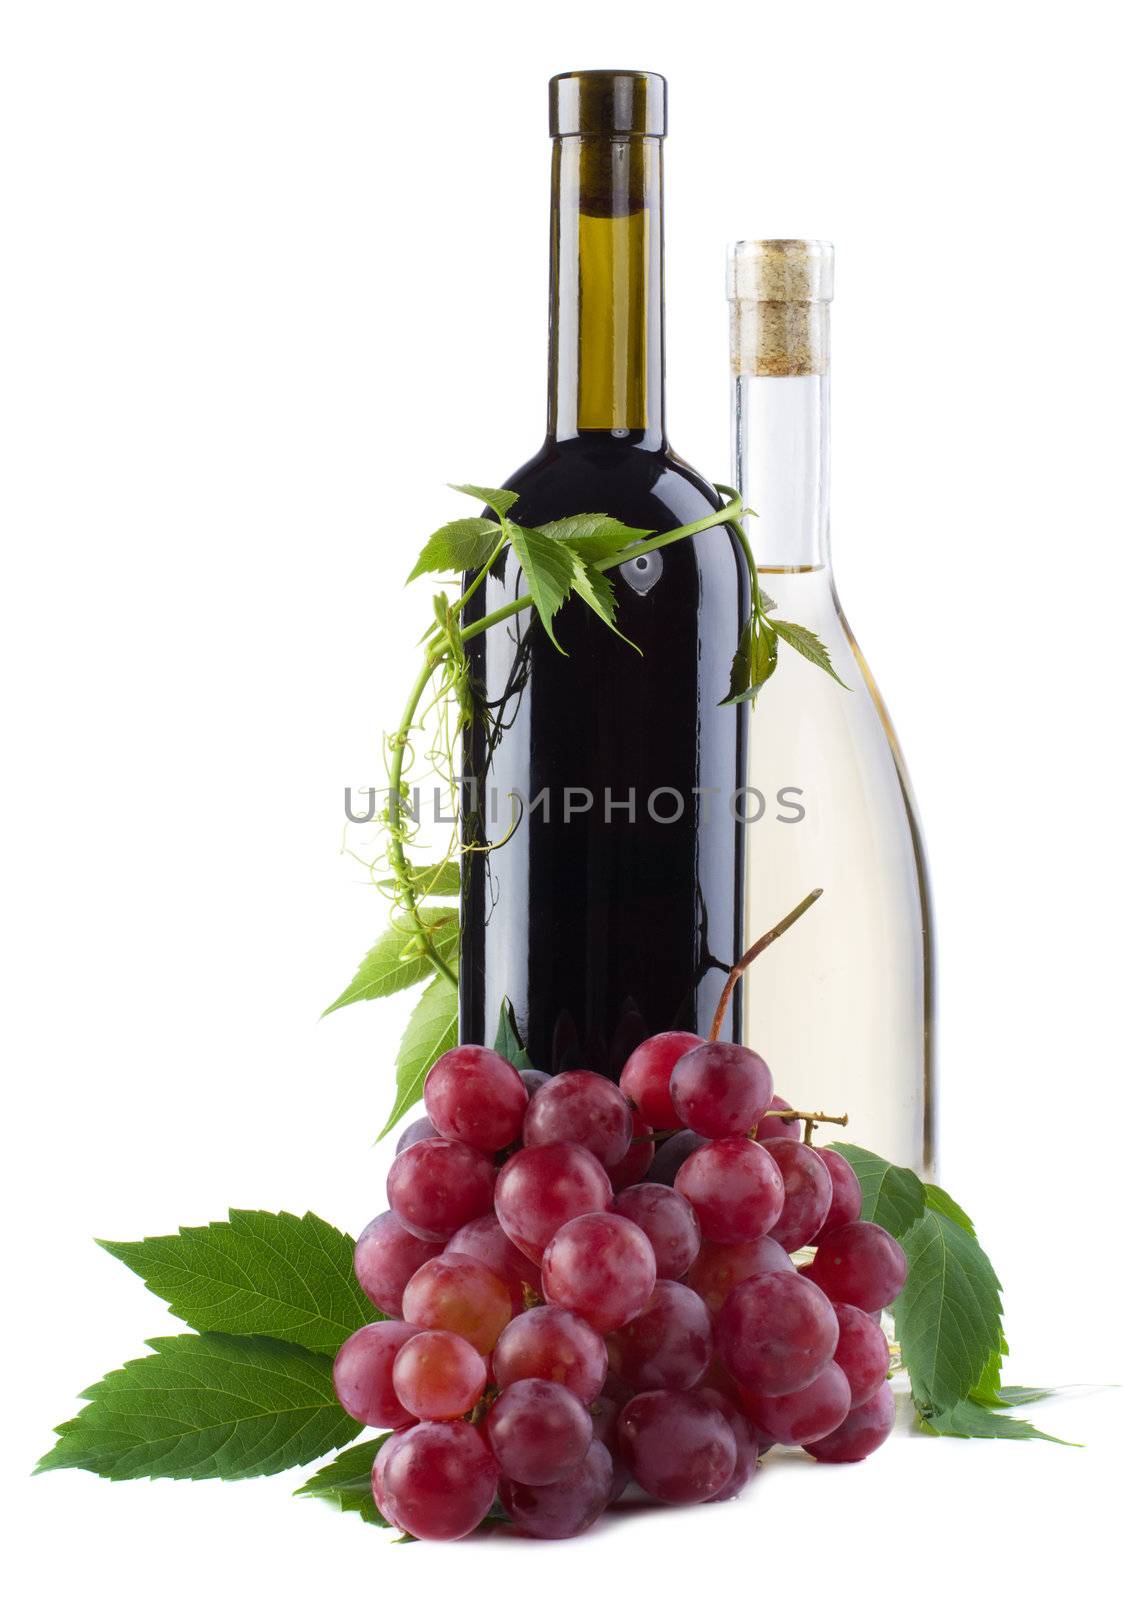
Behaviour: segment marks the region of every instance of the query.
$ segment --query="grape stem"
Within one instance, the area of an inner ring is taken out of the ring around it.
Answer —
[[[771,929],[760,937],[731,968],[715,1012],[708,1038],[712,1043],[718,1039],[736,985],[752,962],[778,938],[797,922],[804,914],[822,895],[823,889],[817,887]],[[836,1120],[822,1117],[814,1120]]]
[[[792,1110],[771,1109],[765,1113],[765,1117],[777,1117],[787,1124],[796,1121],[804,1121],[803,1143],[812,1146],[812,1136],[818,1124],[827,1123],[847,1127],[849,1118],[847,1113],[837,1116],[819,1112],[809,1112]],[[758,1137],[764,1136],[758,1133]]]

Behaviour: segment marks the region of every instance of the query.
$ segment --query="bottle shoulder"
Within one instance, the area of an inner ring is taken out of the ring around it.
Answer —
[[[506,480],[504,486],[520,495],[513,513],[520,522],[532,525],[575,513],[602,512],[636,526],[662,532],[698,519],[723,503],[711,484],[668,448],[653,450],[608,435],[598,438],[584,434],[570,441],[546,441],[538,452]]]

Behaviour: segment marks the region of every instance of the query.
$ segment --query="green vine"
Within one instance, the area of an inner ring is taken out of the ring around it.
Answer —
[[[752,702],[775,671],[781,641],[835,677],[825,645],[807,629],[774,616],[775,604],[763,590],[742,519],[749,515],[736,491],[718,485],[722,506],[692,523],[660,534],[627,525],[603,513],[584,513],[528,529],[509,516],[518,498],[512,491],[465,485],[457,490],[479,501],[486,513],[449,522],[430,535],[408,578],[437,573],[457,584],[456,597],[433,595],[431,623],[422,638],[423,656],[395,731],[386,740],[387,803],[378,815],[385,846],[374,859],[364,861],[376,886],[394,902],[390,926],[364,958],[354,979],[329,1009],[397,992],[428,979],[402,1040],[397,1062],[398,1093],[388,1127],[418,1096],[430,1053],[455,1041],[459,917],[456,905],[464,855],[498,849],[505,842],[464,839],[459,824],[458,741],[476,717],[488,717],[481,686],[471,682],[468,648],[474,639],[532,609],[555,649],[563,653],[554,626],[561,607],[578,599],[620,638],[611,569],[714,528],[726,525],[741,546],[749,576],[749,612],[731,664],[724,706]],[[420,825],[412,770],[420,763],[452,799],[452,833],[442,854],[428,866],[413,859]],[[465,625],[466,608],[511,551],[527,592]]]
[[[397,903],[408,919],[410,953],[420,954],[446,981],[457,984],[455,966],[439,952],[434,932],[448,921],[425,911],[423,902],[433,895],[436,869],[415,868],[407,855],[416,827],[402,803],[409,792],[407,770],[414,734],[434,707],[458,712],[451,731],[442,715],[442,734],[436,742],[446,764],[442,776],[455,796],[451,756],[455,738],[474,714],[465,646],[480,635],[532,607],[558,649],[551,620],[564,601],[577,592],[614,632],[614,593],[605,575],[610,569],[718,526],[728,524],[745,553],[750,578],[751,612],[732,665],[727,705],[754,698],[776,666],[778,631],[768,615],[774,604],[760,587],[756,564],[741,522],[745,507],[734,490],[718,486],[725,503],[720,509],[682,527],[654,536],[600,514],[587,514],[529,530],[512,522],[507,515],[516,498],[511,492],[464,486],[461,491],[483,500],[499,520],[467,519],[446,525],[432,535],[412,573],[476,570],[476,575],[453,603],[441,594],[434,598],[434,621],[425,639],[425,654],[396,731],[388,738],[387,860]],[[463,627],[462,614],[508,546],[513,547],[530,582],[529,592]],[[820,663],[830,670],[825,647],[817,642]],[[431,687],[435,691],[427,707],[422,705]],[[460,846],[455,837],[448,859]]]

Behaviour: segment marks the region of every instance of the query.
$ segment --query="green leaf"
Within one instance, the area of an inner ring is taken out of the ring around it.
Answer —
[[[366,1522],[383,1527],[390,1526],[378,1509],[372,1493],[371,1480],[372,1466],[378,1450],[389,1435],[383,1434],[350,1446],[325,1465],[301,1487],[294,1491],[295,1495],[326,1500],[343,1512],[356,1513]]]
[[[776,609],[777,602],[770,597],[767,592],[759,588],[757,594],[758,604],[762,614],[766,615]]]
[[[1022,1405],[1031,1404],[1058,1394],[1059,1390],[1053,1387],[1041,1387],[1011,1385],[999,1387],[992,1399],[991,1404],[1002,1409]],[[979,1398],[973,1394],[972,1399]]]
[[[924,1185],[925,1200],[928,1207],[955,1222],[972,1236],[976,1237],[976,1231],[970,1217],[946,1191],[937,1185],[929,1183]]]
[[[818,636],[802,625],[770,617],[769,624],[780,637],[805,658],[831,676],[840,686],[849,688],[840,678],[832,666],[828,650]]]
[[[919,1423],[922,1430],[935,1435],[968,1438],[1027,1440],[1034,1439],[1068,1445],[1073,1443],[1042,1432],[1025,1420],[991,1410],[966,1399],[945,1410],[931,1413],[920,1412]]]
[[[460,862],[452,860],[434,864],[411,867],[409,875],[413,892],[417,897],[430,898],[454,898],[460,894],[461,884]],[[395,878],[383,879],[380,886],[384,889],[396,889],[400,886]]]
[[[544,524],[537,530],[549,538],[571,545],[584,562],[590,563],[621,552],[634,543],[652,536],[650,530],[631,528],[604,513],[587,513],[568,517]]]
[[[472,497],[489,506],[501,517],[505,517],[518,500],[518,494],[507,489],[491,488],[469,485],[450,484],[449,487],[459,492]]]
[[[417,935],[417,924],[403,912],[364,957],[353,980],[343,992],[325,1011],[325,1015],[354,1002],[389,996],[416,984],[436,971],[430,960],[420,952],[408,953],[409,942]],[[459,944],[459,925],[457,911],[442,909],[426,917],[426,925],[432,930],[434,947],[444,960],[450,960]]]
[[[422,1096],[424,1081],[430,1068],[441,1055],[456,1045],[458,1036],[458,1002],[456,985],[442,975],[438,975],[420,996],[401,1040],[396,1062],[397,1092],[391,1113],[378,1138],[383,1138]]]
[[[572,591],[581,564],[572,548],[548,537],[539,530],[521,528],[514,524],[508,524],[510,538],[528,585],[528,589],[543,626],[558,650],[565,655],[555,638],[552,625],[554,616]]]
[[[925,1212],[924,1187],[918,1177],[908,1169],[897,1166],[860,1147],[845,1143],[837,1143],[832,1146],[853,1168],[861,1184],[862,1194],[862,1219],[879,1224],[900,1240]]]
[[[81,1468],[115,1480],[138,1478],[236,1479],[272,1474],[315,1459],[350,1442],[362,1428],[341,1409],[332,1389],[330,1357],[267,1338],[242,1338],[219,1334],[184,1334],[147,1341],[153,1354],[132,1361],[99,1381],[81,1396],[90,1402],[77,1417],[55,1429],[61,1437],[35,1470]]]
[[[1010,1353],[1006,1338],[1001,1334],[998,1344],[991,1352],[980,1376],[970,1393],[969,1398],[981,1404],[988,1405],[1000,1405],[999,1396],[1001,1371],[1003,1359]]]
[[[333,1356],[351,1332],[380,1316],[360,1289],[353,1270],[353,1239],[310,1212],[300,1218],[290,1213],[231,1210],[228,1221],[181,1229],[175,1235],[146,1238],[136,1243],[96,1242],[142,1278],[150,1290],[168,1303],[173,1314],[202,1332],[269,1336]]]
[[[615,592],[612,582],[602,573],[578,563],[572,586],[574,590],[620,639],[627,643],[641,655],[642,651],[617,628],[614,621],[615,609]]]
[[[742,634],[731,665],[730,693],[719,703],[725,707],[754,700],[777,667],[777,638],[768,624],[759,625],[752,616]]]
[[[490,558],[502,536],[501,525],[482,518],[465,518],[445,524],[429,537],[406,581],[410,583],[418,576],[430,572],[462,573],[470,569],[482,567]]]
[[[509,999],[505,998],[502,1002],[493,1049],[511,1064],[519,1071],[532,1069],[533,1065],[522,1042],[513,1006]]]
[[[924,1411],[945,1411],[963,1401],[979,1381],[1002,1338],[1000,1284],[989,1261],[976,1240],[949,1218],[927,1209],[900,1240],[908,1259],[908,1279],[893,1307],[903,1364],[907,1367],[918,1407]]]

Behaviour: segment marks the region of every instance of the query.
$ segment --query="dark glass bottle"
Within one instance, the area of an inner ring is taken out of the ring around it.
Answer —
[[[614,635],[576,598],[556,618],[560,655],[529,609],[473,640],[469,661],[488,713],[471,731],[465,748],[465,836],[480,848],[466,856],[460,961],[460,1039],[492,1043],[503,999],[510,999],[532,1060],[549,1071],[588,1067],[615,1077],[640,1038],[668,1027],[706,1032],[730,962],[739,954],[742,911],[742,843],[736,791],[744,784],[745,710],[721,706],[748,599],[745,566],[733,536],[722,525],[614,570],[618,625],[642,654]],[[665,438],[663,398],[662,185],[666,82],[654,74],[591,72],[562,75],[551,82],[551,130],[554,137],[548,435],[542,449],[506,484],[520,496],[510,515],[525,527],[579,512],[605,512],[636,528],[664,532],[705,516],[721,503],[713,488],[672,453]],[[466,622],[507,604],[527,588],[511,555],[477,595]]]

